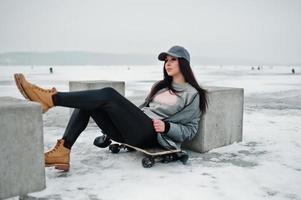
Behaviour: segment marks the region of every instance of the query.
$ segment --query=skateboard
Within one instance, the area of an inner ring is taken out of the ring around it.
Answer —
[[[158,148],[150,148],[144,149],[127,144],[123,143],[114,143],[116,144],[112,144],[109,146],[109,150],[113,153],[119,153],[121,149],[124,149],[128,151],[135,151],[135,150],[144,154],[144,158],[142,160],[142,166],[145,168],[150,168],[157,162],[168,163],[170,162],[179,160],[180,161],[185,165],[189,157],[187,153],[185,151],[177,149],[173,150],[169,150],[157,147]]]

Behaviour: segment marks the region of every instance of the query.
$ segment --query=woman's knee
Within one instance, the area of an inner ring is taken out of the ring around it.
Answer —
[[[99,89],[99,92],[103,93],[110,99],[115,98],[115,97],[120,95],[114,88],[110,87],[104,87],[106,88]]]
[[[105,87],[101,89],[98,90],[104,93],[108,93],[109,94],[117,92],[116,91],[114,88],[110,87]]]

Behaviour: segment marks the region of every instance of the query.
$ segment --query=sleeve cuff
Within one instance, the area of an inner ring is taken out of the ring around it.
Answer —
[[[163,134],[167,134],[170,128],[170,123],[165,121],[164,122],[165,126],[165,130],[164,130]]]

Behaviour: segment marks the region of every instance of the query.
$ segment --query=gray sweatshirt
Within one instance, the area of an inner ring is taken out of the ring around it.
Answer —
[[[159,90],[156,94],[151,102],[146,101],[141,105],[139,106],[142,111],[152,119],[160,119],[170,124],[168,132],[164,134],[157,134],[157,138],[160,145],[168,149],[180,149],[183,141],[190,140],[194,137],[198,130],[198,124],[200,119],[201,113],[199,106],[199,95],[197,90],[188,83],[181,84],[171,83],[174,89],[181,92],[175,94],[170,91],[166,88]]]

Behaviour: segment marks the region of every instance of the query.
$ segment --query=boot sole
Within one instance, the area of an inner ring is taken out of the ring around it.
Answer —
[[[21,79],[22,79],[26,80],[25,79],[24,75],[20,73],[21,74],[14,74],[14,79],[17,87],[20,92],[24,98],[30,101],[33,101],[27,94],[24,89],[21,83]],[[41,103],[42,108],[42,112],[45,113],[49,108],[45,105]]]
[[[21,77],[24,78],[24,75],[22,74],[14,74],[14,79],[17,87],[20,92],[25,99],[30,100],[31,100],[27,95],[23,87],[22,88],[22,84],[20,82]]]
[[[68,172],[70,168],[70,165],[68,164],[45,164],[45,167],[55,167],[55,169],[61,170],[65,172]]]

